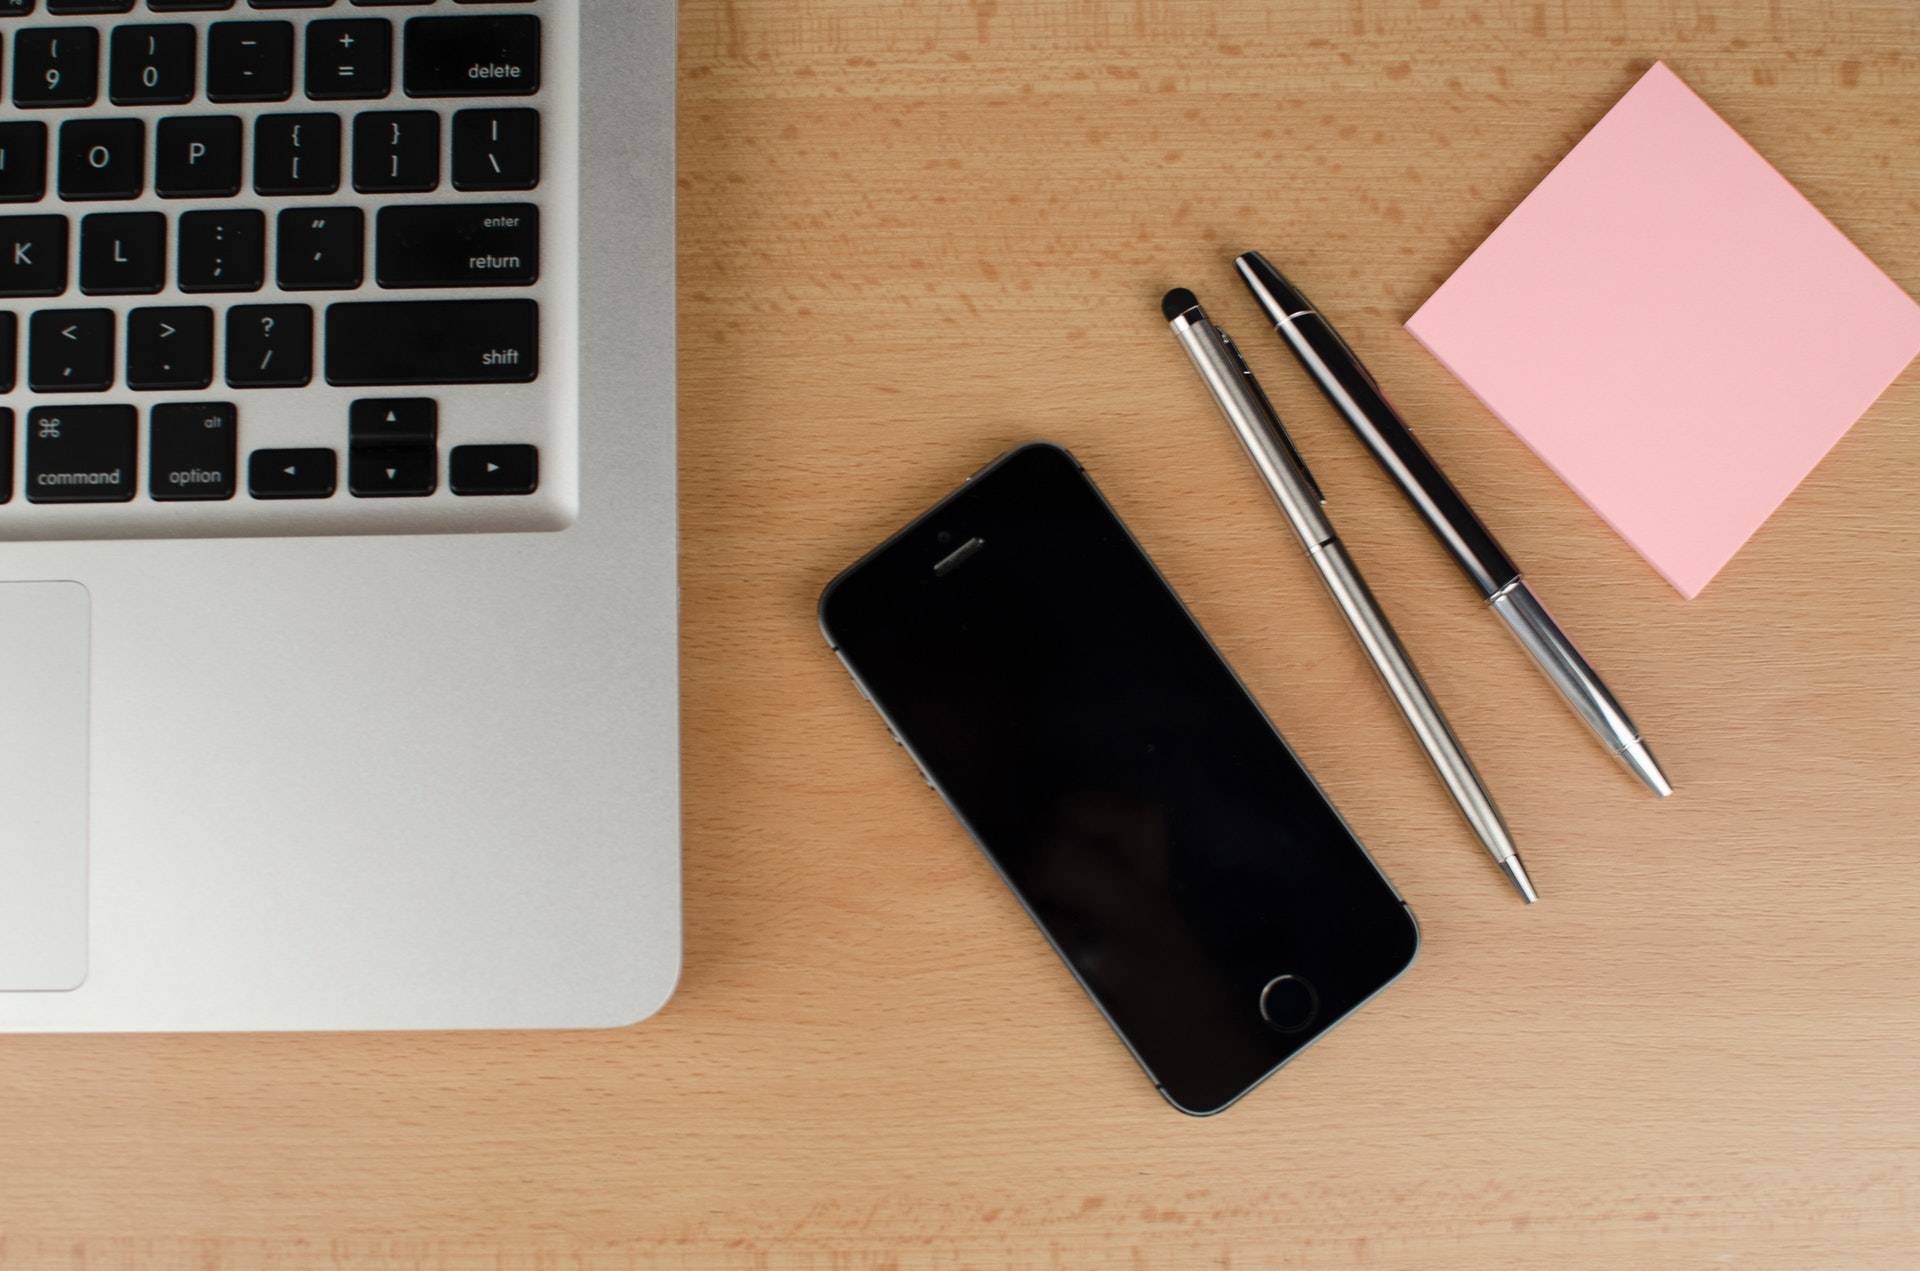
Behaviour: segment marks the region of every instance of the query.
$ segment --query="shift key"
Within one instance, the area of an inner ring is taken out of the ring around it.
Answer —
[[[355,386],[531,382],[538,374],[538,305],[532,300],[494,300],[340,303],[327,307],[325,323],[325,375],[329,384]]]
[[[382,288],[396,288],[527,285],[537,281],[539,269],[539,225],[537,205],[529,203],[460,203],[435,205],[407,204],[384,207],[377,215],[376,278]]]

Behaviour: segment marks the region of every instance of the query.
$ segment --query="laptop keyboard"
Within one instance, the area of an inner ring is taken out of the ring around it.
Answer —
[[[573,317],[576,305],[577,0],[0,0],[0,72],[12,108],[0,112],[0,539],[484,531],[557,528],[570,522],[576,494]]]

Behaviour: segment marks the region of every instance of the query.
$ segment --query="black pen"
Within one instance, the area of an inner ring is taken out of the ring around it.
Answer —
[[[1516,566],[1411,433],[1352,350],[1294,286],[1256,251],[1237,256],[1236,269],[1271,323],[1315,382],[1413,504],[1462,569],[1545,674],[1604,745],[1657,794],[1664,797],[1673,789],[1630,718],[1530,589]]]

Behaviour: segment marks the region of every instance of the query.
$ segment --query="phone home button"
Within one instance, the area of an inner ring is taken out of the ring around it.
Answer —
[[[1279,1032],[1292,1033],[1302,1031],[1314,1022],[1320,1006],[1317,992],[1309,981],[1297,975],[1283,974],[1269,981],[1261,991],[1259,999],[1260,1012],[1268,1024]]]

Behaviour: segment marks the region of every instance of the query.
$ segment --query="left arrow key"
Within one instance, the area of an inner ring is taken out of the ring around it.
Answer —
[[[250,496],[256,499],[310,499],[332,497],[337,485],[337,453],[328,448],[303,448],[299,449],[265,449],[253,451],[249,457],[248,482]]]

